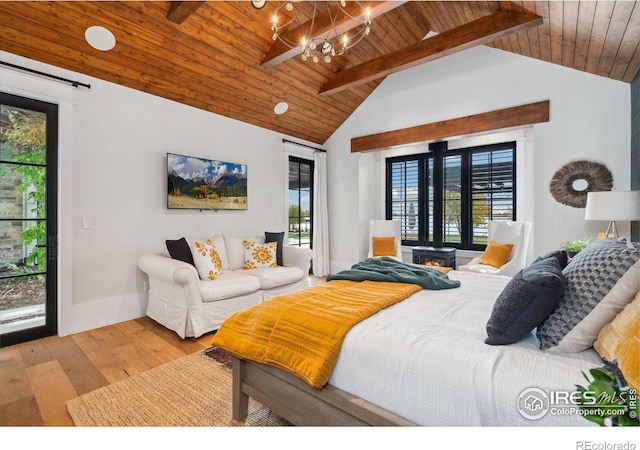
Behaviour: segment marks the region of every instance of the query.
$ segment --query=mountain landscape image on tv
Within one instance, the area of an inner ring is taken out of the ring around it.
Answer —
[[[167,158],[167,183],[168,189],[167,206],[170,209],[247,210],[247,165],[168,153]]]

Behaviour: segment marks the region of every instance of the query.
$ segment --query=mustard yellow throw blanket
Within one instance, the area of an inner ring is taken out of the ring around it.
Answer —
[[[337,280],[304,290],[276,297],[263,303],[234,314],[224,322],[213,338],[213,344],[239,357],[281,368],[295,374],[313,387],[320,388],[326,384],[333,370],[346,334],[354,325],[375,313],[406,298],[421,289],[419,285],[405,283],[364,281],[360,282]]]

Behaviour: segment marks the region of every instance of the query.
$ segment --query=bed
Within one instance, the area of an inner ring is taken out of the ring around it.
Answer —
[[[326,385],[321,389],[313,388],[296,376],[277,368],[244,358],[233,357],[233,414],[238,420],[246,416],[249,396],[296,425],[333,425],[504,426],[588,426],[593,424],[577,414],[547,414],[535,420],[525,417],[521,410],[523,392],[537,389],[549,393],[558,391],[575,392],[577,384],[584,384],[583,372],[602,364],[600,356],[591,348],[576,352],[542,352],[534,330],[519,342],[508,345],[488,345],[486,326],[497,298],[511,279],[506,277],[469,272],[450,271],[447,277],[461,282],[459,288],[442,290],[420,290],[404,300],[387,307],[353,326],[344,338],[339,355]],[[637,271],[630,276],[637,278]]]

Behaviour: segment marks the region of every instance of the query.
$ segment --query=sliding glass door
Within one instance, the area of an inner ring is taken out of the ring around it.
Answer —
[[[0,347],[57,334],[57,322],[56,273],[57,269],[57,171],[58,109],[57,105],[0,92]]]

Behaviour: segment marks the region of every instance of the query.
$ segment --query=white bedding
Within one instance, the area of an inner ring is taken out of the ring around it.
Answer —
[[[423,426],[588,426],[593,424],[577,414],[565,415],[548,415],[538,420],[525,419],[518,411],[517,403],[520,393],[527,388],[536,387],[546,390],[567,390],[573,393],[576,384],[586,385],[582,372],[600,365],[600,358],[592,349],[576,354],[546,353],[540,350],[534,333],[522,342],[506,346],[491,346],[484,343],[486,336],[485,327],[495,300],[510,278],[467,272],[450,271],[450,278],[462,281],[459,288],[440,291],[423,290],[359,323],[347,335],[329,384],[371,402]]]

